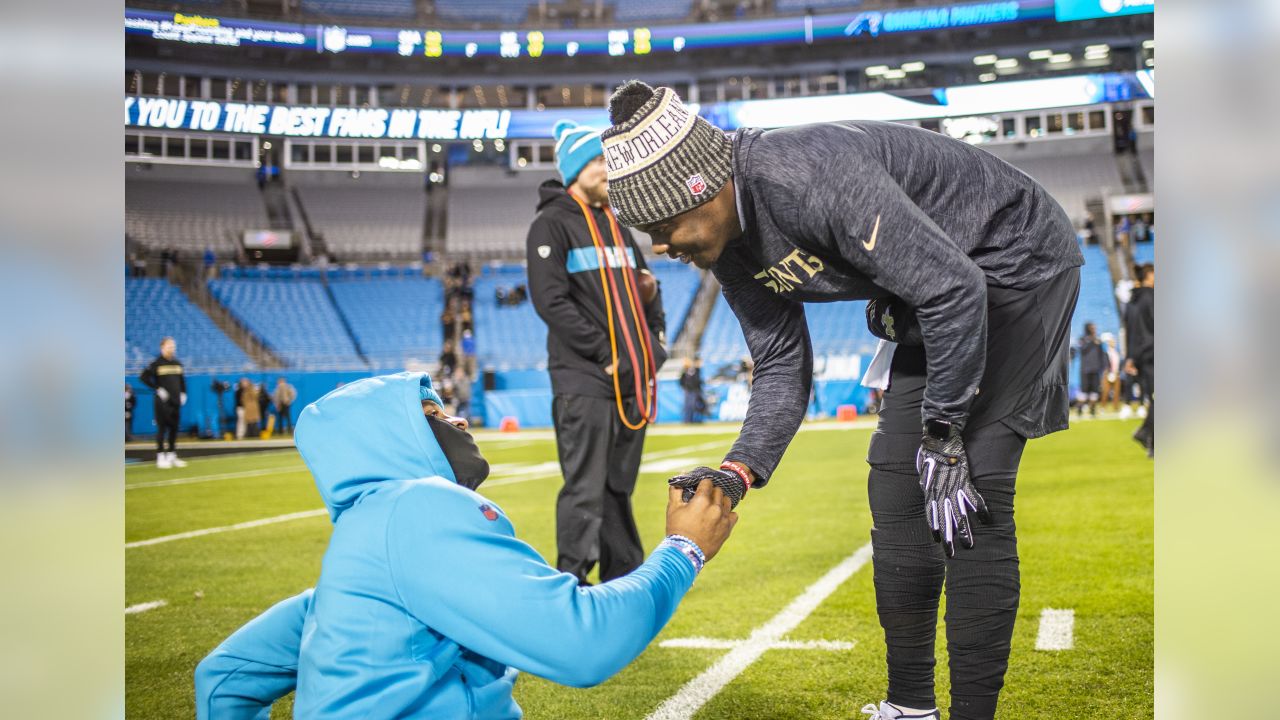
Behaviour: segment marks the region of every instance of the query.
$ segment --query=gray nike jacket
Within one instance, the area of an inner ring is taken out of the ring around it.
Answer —
[[[733,138],[733,174],[744,231],[742,237],[730,243],[712,269],[742,327],[755,366],[751,401],[741,433],[727,457],[747,464],[757,475],[756,487],[766,484],[803,419],[809,398],[813,359],[802,303],[896,296],[915,309],[924,340],[928,366],[922,418],[964,423],[985,367],[987,286],[1024,291],[1084,262],[1070,220],[1059,204],[1029,176],[985,151],[931,131],[891,123],[848,121],[770,130],[742,129]]]

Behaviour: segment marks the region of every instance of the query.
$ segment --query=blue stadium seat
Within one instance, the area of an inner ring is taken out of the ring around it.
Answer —
[[[178,346],[178,356],[190,370],[250,370],[256,367],[249,357],[176,287],[165,280],[156,278],[128,278],[126,282],[126,371],[132,375],[144,368],[158,353],[160,340],[166,336],[174,336]]]
[[[293,367],[312,369],[336,369],[365,367],[339,315],[322,283],[314,280],[294,279],[220,279],[209,282],[210,290],[219,301],[274,352]]]
[[[614,17],[616,21],[623,22],[654,20],[679,20],[688,17],[692,9],[692,0],[649,0],[645,2],[616,2]]]
[[[814,356],[819,357],[832,355],[863,354],[869,359],[878,342],[866,328],[864,301],[842,301],[842,302],[806,304],[805,310]],[[713,368],[750,357],[738,320],[721,294],[713,310],[702,339],[701,356],[707,366]]]
[[[666,335],[668,344],[673,343],[681,331],[701,281],[701,276],[696,269],[678,262],[650,258],[649,263],[651,270],[660,283],[666,320]]]
[[[438,17],[447,20],[469,22],[490,22],[516,25],[524,21],[531,3],[520,0],[435,0],[435,10]]]
[[[443,331],[440,319],[444,304],[444,291],[441,282],[433,278],[413,277],[389,277],[385,269],[381,277],[366,280],[354,279],[334,280],[329,285],[339,311],[345,318],[366,358],[376,370],[403,370],[407,362],[435,362],[441,353],[443,341]]]
[[[510,265],[484,268],[481,275],[475,280],[473,310],[477,356],[481,367],[504,370],[541,367],[546,365],[546,325],[536,313],[531,301],[514,307],[497,305],[495,294],[497,288],[527,284],[527,274],[523,266]]]

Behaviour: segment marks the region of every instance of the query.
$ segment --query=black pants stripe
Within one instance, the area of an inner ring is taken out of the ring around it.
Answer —
[[[598,561],[601,581],[607,581],[629,573],[644,561],[643,550],[632,511],[631,496],[636,484],[643,448],[645,430],[631,431],[620,422],[614,400],[575,395],[556,395],[553,401],[553,414],[559,458],[565,483],[558,496],[556,517],[558,557],[557,569],[577,575],[583,581]],[[639,415],[635,402],[624,403],[629,419]]]
[[[878,615],[885,634],[888,671],[888,701],[908,707],[934,708],[935,637],[939,600],[945,585],[947,601],[946,629],[951,681],[950,717],[954,720],[993,720],[1010,654],[1010,645],[1020,597],[1020,573],[1014,514],[1016,476],[1026,439],[1064,428],[1068,415],[1066,386],[1070,321],[1079,287],[1079,273],[1074,269],[1030,291],[988,290],[987,368],[964,435],[973,483],[992,513],[992,525],[974,524],[975,549],[958,548],[955,559],[947,559],[941,545],[934,542],[926,521],[915,461],[922,434],[921,410],[926,384],[926,360],[923,348],[899,347],[894,356],[889,385],[868,453],[874,576]]]
[[[157,428],[156,439],[157,453],[166,451],[165,443],[167,438],[167,451],[174,452],[180,421],[180,405],[169,402],[155,402],[154,407],[155,420]]]

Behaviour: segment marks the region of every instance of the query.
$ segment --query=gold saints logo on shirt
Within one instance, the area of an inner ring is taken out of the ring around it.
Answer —
[[[804,285],[807,280],[812,278],[825,269],[824,263],[818,258],[797,249],[774,265],[756,274],[754,278],[762,281],[765,285],[776,293],[788,292],[799,286]]]

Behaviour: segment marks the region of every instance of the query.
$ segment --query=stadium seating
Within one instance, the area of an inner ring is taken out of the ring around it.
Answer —
[[[1049,158],[1023,159],[1014,162],[1015,165],[1039,182],[1063,207],[1074,223],[1081,224],[1086,213],[1086,204],[1089,199],[1123,193],[1124,186],[1113,156],[1109,153],[1074,156],[1066,155]]]
[[[673,343],[681,331],[701,281],[701,276],[696,269],[678,262],[651,257],[648,261],[651,270],[660,283],[666,320],[666,335],[668,344]]]
[[[209,287],[215,297],[271,350],[291,366],[300,369],[344,369],[365,367],[340,316],[321,281],[309,279],[268,279],[254,280],[218,279],[210,282]]]
[[[804,306],[815,358],[832,355],[842,355],[860,353],[869,357],[876,347],[878,340],[867,331],[863,301],[844,301],[829,303],[811,303]],[[724,297],[719,295],[702,339],[701,356],[707,366],[713,368],[749,357],[749,352],[739,323]]]
[[[323,15],[342,15],[366,17],[411,18],[416,15],[416,0],[301,0],[301,10],[308,13]]]
[[[419,257],[422,252],[426,199],[421,176],[414,174],[367,173],[355,180],[345,173],[301,172],[291,176],[313,230],[322,235],[330,252],[342,260],[362,260]]]
[[[436,16],[446,20],[461,22],[488,23],[495,23],[514,26],[523,22],[527,16],[530,3],[507,0],[434,0]]]
[[[523,257],[528,229],[535,215],[538,201],[537,186],[554,175],[546,172],[526,172],[510,173],[500,167],[458,167],[450,172],[446,247],[451,252],[502,254]]]
[[[1149,186],[1152,191],[1154,191],[1155,181],[1155,166],[1154,149],[1148,142],[1147,146],[1141,148],[1138,153],[1139,160]]]
[[[1096,245],[1088,245],[1082,248],[1085,259],[1085,265],[1081,271],[1081,289],[1072,323],[1072,340],[1081,336],[1085,322],[1094,322],[1099,332],[1119,333],[1121,322],[1116,309],[1114,290],[1105,253],[1101,247]]]
[[[801,13],[811,10],[820,11],[855,7],[862,4],[862,0],[776,0],[775,9],[778,14]]]
[[[692,8],[692,0],[649,0],[645,2],[617,2],[615,6],[614,19],[620,22],[663,20],[680,20],[689,16]]]
[[[207,246],[222,254],[233,253],[239,245],[239,235],[243,230],[270,227],[264,203],[251,175],[246,171],[225,171],[220,175],[209,175],[204,179],[162,178],[143,178],[132,172],[126,175],[126,232],[131,238],[145,246],[156,248],[170,247],[187,252],[202,252]]]
[[[178,356],[190,370],[248,370],[256,367],[249,357],[214,324],[200,309],[190,302],[182,291],[165,280],[156,278],[131,278],[126,280],[125,316],[126,344],[126,372],[136,374],[157,355],[160,341],[164,336],[174,336],[178,347]]]
[[[536,313],[531,301],[515,306],[499,306],[494,293],[500,287],[510,287],[528,282],[526,272],[523,266],[510,265],[485,267],[474,283],[474,295],[473,308],[477,354],[480,368],[499,370],[546,367],[546,325]]]
[[[371,367],[382,370],[402,370],[407,362],[434,363],[442,351],[443,335],[440,317],[444,303],[443,285],[437,279],[418,278],[331,280],[329,286],[338,309],[345,319]]]

